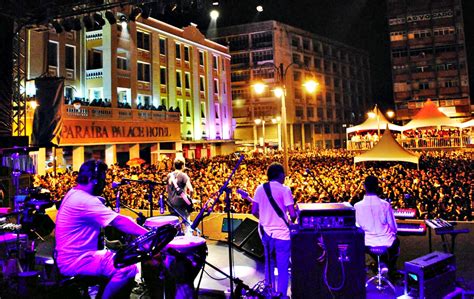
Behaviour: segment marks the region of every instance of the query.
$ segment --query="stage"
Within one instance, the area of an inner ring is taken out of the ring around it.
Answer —
[[[474,239],[472,236],[474,229],[474,223],[459,223],[456,227],[457,229],[468,228],[471,233],[458,235],[456,242],[455,255],[457,270],[456,269],[457,294],[461,295],[461,289],[468,291],[474,290],[474,249]],[[249,287],[253,287],[264,278],[264,262],[249,255],[238,248],[233,247],[234,275],[239,278]],[[206,265],[200,286],[200,294],[199,298],[225,298],[224,292],[229,288],[229,280],[215,270]],[[405,261],[410,261],[414,259],[425,255],[429,253],[428,234],[421,236],[399,236],[401,243],[401,254],[398,263],[398,269],[403,270]],[[211,239],[207,239],[208,254],[207,261],[221,270],[228,272],[229,266],[229,250],[226,242]],[[395,298],[404,295],[404,284],[403,280],[395,281],[396,291],[395,295],[390,289],[380,292],[371,285],[367,290],[367,298]],[[53,238],[49,237],[45,242],[38,243],[38,257],[50,257],[52,252]],[[443,251],[441,241],[441,237],[433,233],[432,237],[433,251]],[[142,294],[132,294],[131,298],[138,298]],[[366,256],[367,265],[372,261],[370,257]],[[200,276],[198,275],[195,281],[197,287]],[[146,294],[140,298],[147,298]]]

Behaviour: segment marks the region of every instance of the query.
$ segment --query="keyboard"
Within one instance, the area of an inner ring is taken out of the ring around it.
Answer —
[[[393,211],[395,218],[403,218],[401,219],[408,218],[415,218],[417,210],[414,208],[400,208]]]
[[[445,220],[440,218],[435,218],[437,219],[429,219],[425,220],[425,222],[428,226],[436,231],[442,231],[449,230],[453,230],[454,226],[449,222]]]
[[[397,227],[397,234],[402,235],[422,235],[426,234],[426,224],[421,220],[404,220],[396,219]]]

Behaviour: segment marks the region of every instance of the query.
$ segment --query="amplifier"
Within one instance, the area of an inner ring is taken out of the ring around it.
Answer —
[[[415,291],[419,298],[441,298],[455,289],[455,275],[456,269],[455,262],[455,258],[453,254],[438,252],[436,251],[408,262],[405,262],[405,294],[411,294]]]
[[[355,209],[348,203],[298,203],[299,215],[299,227],[304,230],[307,229],[311,230],[314,229],[320,230],[341,229],[355,228]]]

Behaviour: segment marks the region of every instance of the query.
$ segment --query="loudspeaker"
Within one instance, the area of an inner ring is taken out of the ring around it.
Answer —
[[[360,229],[346,229],[319,231],[296,231],[291,233],[292,279],[291,277],[292,289],[292,296],[295,298],[366,298],[365,281],[366,276],[365,267],[365,257],[364,232]],[[325,245],[320,246],[321,243]]]
[[[249,218],[246,218],[238,227],[234,232],[233,235],[232,242],[235,246],[240,247],[245,243],[252,233],[256,230],[258,226],[258,222],[255,221]]]
[[[251,234],[243,245],[242,248],[244,251],[256,257],[257,258],[262,259],[264,256],[264,248],[260,237],[258,231],[258,229],[255,229]]]

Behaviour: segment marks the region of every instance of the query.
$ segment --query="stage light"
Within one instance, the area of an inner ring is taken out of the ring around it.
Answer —
[[[83,18],[83,22],[84,26],[88,31],[89,29],[89,31],[94,29],[94,23],[91,17],[92,16],[86,15]]]
[[[211,9],[210,16],[212,20],[217,20],[217,19],[219,16],[219,12],[217,10],[213,9],[212,11]]]
[[[68,18],[69,19],[63,19],[61,23],[61,25],[64,29],[66,32],[70,32],[73,28],[72,19]]]
[[[102,28],[106,23],[101,14],[99,13],[95,13],[93,16],[95,22]]]
[[[82,29],[82,25],[80,19],[78,18],[74,18],[73,21],[73,30],[78,31],[80,31]]]
[[[113,12],[109,11],[106,11],[105,14],[105,16],[110,25],[116,24],[116,20],[117,21],[115,16]]]
[[[150,15],[151,11],[151,8],[144,6],[143,5],[142,10],[141,17],[144,19],[148,19]]]
[[[133,9],[129,17],[129,20],[133,22],[135,22],[140,16],[142,12],[141,8],[137,7]]]
[[[63,32],[63,28],[62,27],[59,23],[58,21],[54,21],[53,20],[52,25],[58,35],[59,34],[62,32]]]

